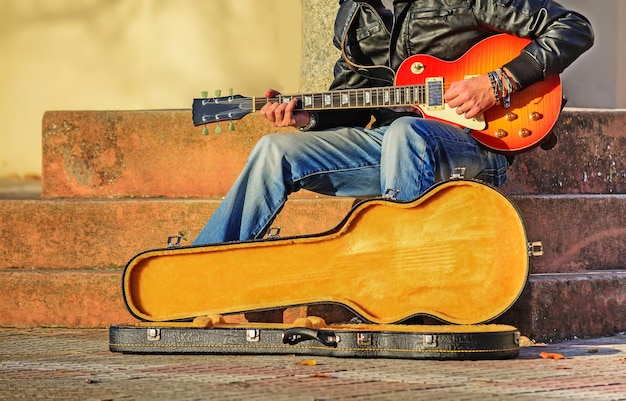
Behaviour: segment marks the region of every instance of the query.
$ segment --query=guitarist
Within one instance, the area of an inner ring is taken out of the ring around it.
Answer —
[[[466,178],[476,178],[498,186],[504,182],[508,165],[507,156],[489,151],[459,127],[439,121],[421,118],[414,108],[355,109],[311,112],[296,109],[296,98],[288,103],[268,103],[260,110],[275,127],[297,126],[303,133],[283,133],[264,136],[253,149],[241,174],[219,207],[195,240],[196,245],[263,238],[290,193],[304,189],[328,195],[355,197],[380,197],[388,192],[400,201],[414,200],[435,183],[449,178],[456,167],[464,167]],[[489,74],[451,83],[444,96],[450,107],[456,108],[456,113],[471,118],[547,76],[560,73],[593,44],[594,37],[590,24],[585,17],[550,0],[341,0],[335,23],[334,43],[342,52],[335,66],[331,90],[392,86],[395,72],[405,58],[415,54],[428,54],[443,60],[456,60],[481,40],[499,32],[532,39],[519,55]],[[273,97],[279,93],[269,89],[264,96]]]

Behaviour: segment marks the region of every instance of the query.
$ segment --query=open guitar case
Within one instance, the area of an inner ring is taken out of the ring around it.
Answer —
[[[327,232],[311,235],[226,243],[206,246],[172,247],[142,252],[130,260],[123,273],[123,297],[129,313],[142,322],[109,327],[110,351],[128,353],[271,354],[286,354],[346,357],[378,357],[424,359],[496,359],[513,358],[519,354],[519,331],[513,326],[488,323],[510,308],[520,295],[527,281],[530,257],[541,253],[541,243],[528,243],[522,219],[516,207],[497,189],[477,181],[454,179],[437,184],[415,201],[403,202],[383,198],[363,201],[355,205],[339,225]],[[228,315],[316,304],[340,304],[359,318],[342,324],[327,324],[321,316],[301,318],[292,323],[229,323]],[[407,324],[420,316],[438,320],[440,324]]]

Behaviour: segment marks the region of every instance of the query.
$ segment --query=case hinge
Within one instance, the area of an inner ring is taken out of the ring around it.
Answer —
[[[167,240],[167,247],[168,249],[172,249],[181,248],[181,244],[182,236],[180,235],[176,235],[172,236],[169,236]]]
[[[280,237],[281,227],[270,227],[267,234],[267,238],[270,239],[279,239]]]
[[[451,172],[450,177],[451,180],[458,179],[464,179],[465,177],[466,167],[455,167],[453,171]]]
[[[397,189],[391,188],[387,188],[383,196],[383,199],[392,201],[396,201],[400,191]]]
[[[528,255],[534,257],[543,256],[544,252],[543,251],[543,246],[541,241],[537,241],[533,242],[529,242],[528,245]]]

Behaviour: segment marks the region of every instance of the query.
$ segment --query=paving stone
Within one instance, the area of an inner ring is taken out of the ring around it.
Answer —
[[[299,364],[303,357],[285,356],[130,355],[107,352],[107,330],[29,329],[0,329],[0,400],[42,399],[53,400],[126,400],[182,399],[267,400],[386,400],[390,399],[467,400],[621,400],[625,399],[626,377],[622,374],[626,355],[626,339],[624,335],[522,347],[519,358],[509,360],[487,361],[435,361],[339,358],[316,358],[317,366],[304,366]],[[539,355],[542,351],[565,354],[567,359],[557,360],[542,359]]]

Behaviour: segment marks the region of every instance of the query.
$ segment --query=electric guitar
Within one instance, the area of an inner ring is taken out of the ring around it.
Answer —
[[[444,121],[462,127],[479,142],[497,152],[511,154],[528,150],[539,144],[547,137],[557,120],[562,106],[562,90],[559,76],[555,75],[511,95],[510,107],[506,108],[501,104],[492,107],[479,116],[469,119],[459,114],[444,101],[444,93],[451,82],[485,74],[502,66],[518,55],[531,40],[504,34],[499,34],[479,42],[458,59],[449,62],[427,55],[415,55],[408,58],[401,64],[396,74],[394,86],[332,91],[291,95],[281,95],[274,98],[246,97],[239,95],[197,98],[193,100],[192,112],[194,125],[236,120],[256,111],[269,102],[288,102],[297,97],[299,110],[314,110],[380,108],[403,106],[415,106],[425,118]]]

